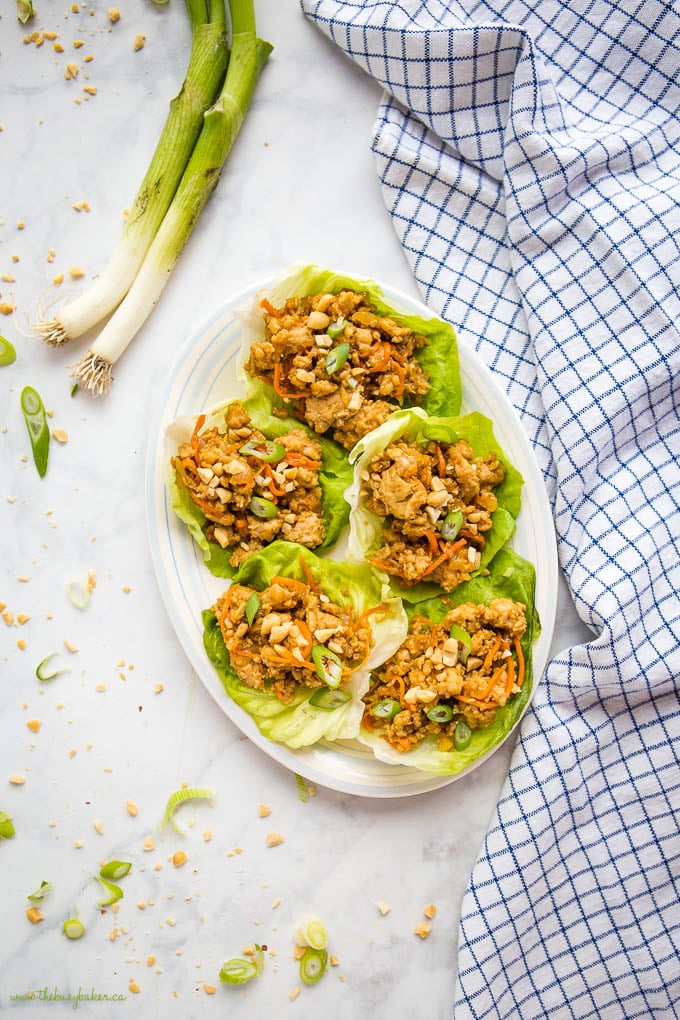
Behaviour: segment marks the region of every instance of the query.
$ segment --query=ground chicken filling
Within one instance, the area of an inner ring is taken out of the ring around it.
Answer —
[[[265,339],[251,346],[247,372],[268,382],[282,398],[295,403],[296,414],[319,434],[328,434],[347,449],[351,449],[359,439],[383,423],[398,406],[418,404],[429,389],[428,377],[414,357],[414,352],[426,344],[426,339],[390,317],[379,315],[369,303],[365,294],[343,289],[338,294],[322,293],[306,297],[289,298],[280,310],[263,300]]]
[[[352,674],[367,658],[370,642],[370,631],[362,617],[356,618],[350,609],[336,605],[315,585],[284,577],[275,577],[267,588],[259,592],[247,586],[234,584],[220,597],[213,608],[234,670],[247,686],[260,690],[270,690],[284,703],[289,703],[300,686],[341,691],[350,682]]]
[[[468,443],[462,439],[452,444],[430,441],[425,446],[397,439],[371,460],[361,477],[363,499],[368,510],[385,520],[381,536],[382,544],[370,560],[407,586],[424,580],[436,582],[449,592],[467,579],[479,566],[486,540],[484,535],[492,526],[492,513],[499,505],[493,489],[504,480],[505,470],[493,452],[477,458]]]
[[[299,428],[270,441],[253,427],[247,414],[237,402],[228,407],[225,417],[226,431],[213,428],[202,431],[204,416],[199,418],[190,442],[181,445],[172,462],[179,484],[185,488],[194,504],[200,508],[209,522],[205,529],[206,537],[226,549],[233,549],[229,562],[235,567],[253,553],[278,538],[298,543],[308,548],[317,548],[324,540],[326,533],[322,515],[322,492],[319,482],[322,455],[320,443]]]
[[[487,727],[494,722],[496,710],[521,689],[524,681],[525,665],[520,640],[526,629],[525,605],[499,597],[486,606],[466,603],[451,610],[439,625],[419,616],[413,616],[409,635],[396,653],[372,675],[372,685],[365,697],[364,726],[377,731],[395,749],[405,753],[430,735],[435,738],[440,752],[454,749],[456,728],[461,721],[471,730]]]

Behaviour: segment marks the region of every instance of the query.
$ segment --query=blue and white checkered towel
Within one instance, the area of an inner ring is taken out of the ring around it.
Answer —
[[[531,438],[552,497],[561,561],[579,613],[595,637],[551,662],[522,728],[506,784],[463,902],[454,1018],[664,1018],[680,1016],[680,709],[680,333],[680,10],[668,0],[488,0],[366,0],[360,3],[300,0],[304,12],[385,89],[373,140],[386,206],[427,304],[458,327],[504,384]]]

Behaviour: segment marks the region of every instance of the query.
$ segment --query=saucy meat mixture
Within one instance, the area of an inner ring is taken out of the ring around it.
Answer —
[[[414,357],[414,352],[426,344],[426,339],[389,317],[379,315],[369,303],[365,294],[343,289],[338,294],[320,293],[311,296],[289,298],[279,310],[264,300],[265,338],[252,345],[246,369],[252,376],[262,378],[284,399],[294,401],[298,416],[319,434],[328,433],[346,449],[351,449],[360,438],[383,423],[398,406],[418,404],[429,388],[427,376]]]
[[[350,609],[338,606],[315,586],[286,577],[275,577],[262,592],[240,584],[231,585],[213,607],[234,670],[247,686],[260,690],[271,690],[284,704],[291,701],[300,685],[310,688],[329,688],[338,695],[349,682],[352,674],[367,658],[370,642],[370,631],[361,618],[356,618]]]
[[[382,546],[371,558],[372,562],[407,585],[426,580],[438,583],[447,591],[452,590],[478,568],[485,543],[485,534],[492,526],[491,515],[499,504],[492,490],[504,480],[505,470],[493,452],[477,458],[468,443],[463,439],[451,444],[429,441],[424,445],[396,439],[372,459],[361,475],[362,493],[367,509],[385,520],[381,536]]]
[[[224,548],[234,548],[229,561],[233,567],[278,537],[313,549],[323,543],[326,533],[322,515],[322,491],[319,483],[322,455],[320,443],[299,428],[271,441],[253,427],[248,416],[239,403],[232,403],[225,413],[226,430],[222,432],[216,427],[201,431],[206,417],[200,416],[190,442],[182,444],[172,462],[179,484],[185,487],[193,503],[201,509],[210,523],[205,530],[206,537]]]
[[[462,722],[469,739],[470,731],[492,725],[497,708],[521,689],[524,679],[524,661],[520,640],[526,629],[525,605],[498,597],[486,606],[466,603],[452,609],[438,625],[423,617],[413,616],[409,635],[395,654],[372,675],[372,686],[363,699],[366,705],[363,722],[371,730],[377,729],[393,748],[403,752],[410,750],[431,734],[436,738],[439,751],[447,751],[458,745],[455,729]]]

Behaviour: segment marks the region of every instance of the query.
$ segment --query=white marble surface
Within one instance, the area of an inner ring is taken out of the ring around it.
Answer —
[[[465,779],[422,796],[385,800],[358,798],[321,788],[303,804],[293,775],[253,745],[220,713],[184,657],[159,594],[147,543],[143,496],[148,429],[177,347],[224,299],[300,258],[380,278],[417,297],[416,290],[385,211],[370,151],[370,136],[380,91],[305,21],[295,0],[257,0],[258,28],[275,45],[246,124],[216,190],[157,308],[119,365],[111,395],[98,402],[70,391],[75,349],[54,352],[24,334],[36,306],[83,284],[53,286],[52,277],[80,265],[91,279],[105,264],[184,69],[190,36],[181,0],[157,8],[150,0],[120,0],[121,21],[110,27],[105,3],[85,3],[75,15],[66,0],[38,0],[34,28],[55,31],[65,52],[26,43],[11,0],[0,3],[0,160],[1,196],[0,265],[2,301],[16,304],[16,315],[0,318],[0,330],[17,348],[16,364],[0,369],[2,583],[0,600],[15,621],[0,625],[0,808],[13,816],[17,837],[0,845],[3,922],[0,928],[0,1009],[51,1018],[67,1007],[38,996],[97,992],[121,1001],[79,1003],[79,1016],[258,1017],[263,1015],[412,1017],[447,1018],[452,1012],[459,905],[507,770],[508,746]],[[299,981],[292,951],[296,920],[309,909],[324,917],[338,962],[320,984],[288,1000]],[[28,383],[38,388],[68,443],[53,442],[45,480],[36,475],[19,409],[19,392]],[[254,941],[271,949],[262,979],[234,990],[219,985],[220,965]],[[168,795],[183,783],[215,788],[214,801],[182,809],[187,835],[156,830]],[[94,874],[111,857],[133,862],[117,912],[98,912]],[[562,589],[553,650],[583,638],[583,631]],[[64,585],[91,572],[97,583],[85,611],[69,604]],[[54,883],[39,925],[28,923],[26,898],[44,879]],[[43,685],[35,678],[36,665],[52,651],[70,671]],[[76,908],[88,931],[80,941],[68,942],[60,924]],[[412,931],[430,902],[438,908],[428,940]],[[189,857],[180,869],[169,860],[179,848]],[[78,78],[64,80],[67,62],[79,64]],[[285,842],[268,848],[266,834],[276,831]],[[143,50],[132,49],[136,33],[147,36]],[[392,905],[384,917],[375,906],[380,899]],[[139,806],[134,818],[125,807],[129,799]],[[13,1000],[33,989],[33,1002]]]

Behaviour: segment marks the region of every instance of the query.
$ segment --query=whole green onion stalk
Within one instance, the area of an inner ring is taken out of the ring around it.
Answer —
[[[218,94],[223,82],[228,60],[228,42],[226,28],[225,0],[210,0],[208,12],[207,0],[184,0],[192,31],[191,53],[181,90],[171,102],[169,112],[147,171],[134,200],[121,236],[103,272],[83,294],[66,304],[51,318],[35,322],[32,329],[48,343],[57,346],[81,336],[102,321],[125,297],[143,261],[169,207],[203,125],[203,116]]]
[[[229,0],[232,29],[231,54],[223,88],[219,97],[205,115],[204,124],[177,191],[139,272],[126,297],[72,373],[94,396],[107,394],[112,380],[112,368],[144,323],[157,303],[202,210],[218,182],[223,166],[244,121],[262,68],[273,46],[256,36],[253,0]]]

